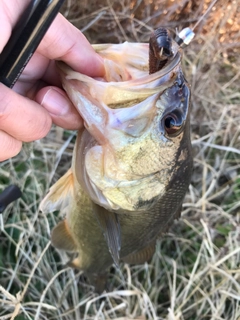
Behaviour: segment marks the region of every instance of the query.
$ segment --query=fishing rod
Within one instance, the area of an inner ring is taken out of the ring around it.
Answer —
[[[12,35],[0,55],[0,81],[8,87],[12,88],[40,43],[46,32],[55,18],[64,0],[32,0],[13,30]]]

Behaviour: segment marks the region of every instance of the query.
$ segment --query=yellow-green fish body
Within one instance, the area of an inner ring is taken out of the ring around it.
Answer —
[[[78,252],[78,256],[71,264],[89,275],[102,274],[113,262],[124,261],[130,263],[141,263],[149,259],[154,252],[156,239],[166,231],[175,218],[179,217],[184,196],[190,182],[192,163],[189,123],[189,108],[190,91],[180,67],[181,57],[178,46],[173,43],[172,47],[173,57],[168,59],[166,65],[160,70],[152,74],[148,75],[148,45],[124,43],[119,45],[98,45],[94,48],[105,60],[105,79],[94,79],[78,73],[60,62],[59,67],[64,88],[82,117],[86,128],[78,132],[71,169],[53,186],[41,205],[43,212],[60,209],[66,211],[66,219],[56,226],[52,234],[52,243],[56,248]]]

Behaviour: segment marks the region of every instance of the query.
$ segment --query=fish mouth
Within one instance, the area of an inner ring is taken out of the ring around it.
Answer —
[[[182,56],[181,50],[177,44],[173,42],[173,56],[169,58],[167,64],[157,72],[150,74],[145,70],[140,70],[138,79],[135,77],[133,71],[129,80],[114,82],[110,78],[108,82],[104,79],[101,80],[92,78],[74,71],[63,62],[56,62],[62,79],[63,86],[75,106],[83,119],[85,127],[92,136],[102,145],[106,143],[106,139],[104,133],[106,124],[111,117],[116,118],[114,114],[119,113],[119,109],[126,109],[125,115],[134,106],[136,106],[150,97],[156,99],[159,94],[173,85],[181,69],[180,65]],[[139,107],[139,112],[135,112],[135,118],[140,111]]]

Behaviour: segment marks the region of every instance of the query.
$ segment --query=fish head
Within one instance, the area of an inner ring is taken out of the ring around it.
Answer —
[[[148,64],[148,45],[125,43],[117,45],[99,45],[94,48],[104,59],[106,73],[104,78],[98,78],[94,79],[76,72],[61,62],[58,65],[64,89],[82,117],[84,121],[85,130],[79,136],[76,143],[73,164],[73,170],[77,180],[82,186],[94,202],[110,211],[124,212],[129,211],[145,211],[154,206],[174,183],[175,179],[182,175],[186,177],[185,190],[188,186],[192,160],[189,128],[190,98],[190,90],[181,68],[181,55],[177,47],[172,60],[159,71],[149,75]]]

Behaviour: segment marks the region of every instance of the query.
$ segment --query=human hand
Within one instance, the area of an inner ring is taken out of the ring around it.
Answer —
[[[102,59],[96,54],[87,40],[80,31],[71,24],[62,16],[58,14],[39,46],[18,80],[12,90],[0,83],[0,162],[14,156],[21,150],[22,142],[30,142],[44,137],[50,130],[52,122],[66,129],[79,129],[82,125],[82,120],[74,107],[61,87],[58,73],[55,66],[55,60],[61,60],[65,62],[77,71],[95,77],[102,76],[104,72]],[[13,27],[29,1],[17,0],[2,0],[0,3],[0,26],[1,31],[0,44],[0,53],[8,41]]]

